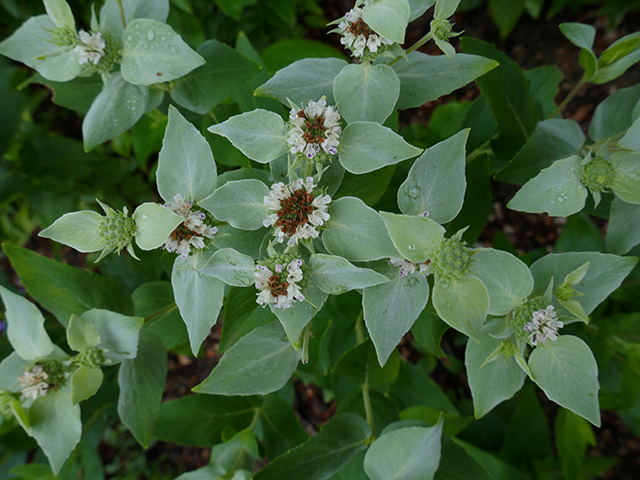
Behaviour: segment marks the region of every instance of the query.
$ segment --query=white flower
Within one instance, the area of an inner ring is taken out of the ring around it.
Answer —
[[[338,32],[343,36],[340,41],[344,45],[351,50],[353,56],[358,57],[373,55],[377,54],[381,48],[393,44],[393,42],[378,34],[367,25],[362,18],[363,6],[358,6],[348,12],[338,26]]]
[[[388,264],[396,267],[400,267],[400,276],[403,277],[409,274],[414,274],[417,270],[419,274],[428,271],[430,261],[423,262],[418,264],[411,262],[403,258],[390,258]]]
[[[293,154],[302,153],[309,159],[313,159],[322,150],[329,155],[336,155],[341,129],[339,122],[341,116],[334,107],[326,105],[326,100],[323,96],[318,102],[309,102],[306,108],[302,104],[300,109],[292,108],[290,112],[289,127],[287,142],[291,146],[289,151]]]
[[[101,58],[105,56],[105,51],[106,43],[100,32],[91,33],[81,30],[79,33],[79,40],[77,45],[73,50],[78,53],[78,62],[82,65],[90,62],[97,66]]]
[[[295,259],[288,264],[282,263],[275,263],[272,270],[264,265],[257,265],[257,270],[254,274],[256,288],[260,291],[257,295],[257,303],[264,306],[273,303],[275,308],[281,308],[285,309],[290,307],[294,301],[303,301],[305,298],[298,283],[303,279],[303,273],[301,267],[303,262],[299,259]]]
[[[281,243],[289,236],[288,246],[297,245],[300,239],[316,238],[319,234],[318,228],[323,226],[330,217],[328,213],[328,206],[331,201],[330,195],[319,195],[315,190],[315,185],[312,176],[305,179],[299,179],[288,185],[280,182],[272,185],[269,195],[264,197],[264,203],[269,209],[269,213],[263,222],[264,227],[275,227],[274,235],[277,241]]]
[[[48,393],[49,384],[44,380],[48,380],[48,375],[41,366],[35,364],[30,371],[24,371],[22,375],[17,378],[18,381],[21,387],[21,394],[23,398],[31,398],[35,400],[38,396],[44,396]]]
[[[540,309],[534,312],[532,316],[532,320],[524,326],[524,330],[530,334],[528,338],[529,342],[532,346],[536,346],[539,342],[543,343],[548,340],[555,341],[558,335],[558,330],[564,326],[563,322],[557,320],[557,315],[552,305],[548,305],[545,309]]]
[[[204,238],[212,239],[217,232],[217,228],[208,225],[204,222],[206,215],[202,212],[198,210],[192,212],[193,200],[186,201],[180,194],[177,194],[172,201],[165,205],[177,214],[185,218],[185,219],[167,238],[161,247],[170,252],[176,252],[185,260],[190,253],[192,247],[196,249],[205,249],[205,245]]]

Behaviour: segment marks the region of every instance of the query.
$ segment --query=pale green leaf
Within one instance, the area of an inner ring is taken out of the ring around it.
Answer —
[[[160,22],[166,22],[170,9],[169,0],[155,0],[151,1],[145,0],[122,0],[122,5],[124,12],[124,18],[127,24],[132,22],[135,18],[144,18],[156,20]],[[117,0],[106,0],[100,11],[100,26],[111,32],[118,37],[122,37],[124,30],[121,14]]]
[[[246,287],[253,284],[255,280],[253,276],[256,269],[254,260],[249,256],[242,254],[231,248],[223,248],[215,252],[199,271],[201,274],[218,278],[228,285],[240,287]]]
[[[459,279],[445,283],[442,279],[435,282],[432,297],[433,304],[439,317],[452,327],[468,336],[475,341],[480,337],[482,326],[486,318],[489,307],[489,295],[487,289],[481,280],[471,275],[466,275]]]
[[[443,242],[444,234],[444,230],[438,223],[431,219],[420,215],[403,215],[381,212],[380,214],[385,224],[387,230],[395,247],[403,257],[414,263],[420,263],[425,262],[431,258],[435,249]]]
[[[135,240],[137,245],[143,250],[152,250],[160,247],[169,236],[178,226],[184,222],[185,218],[177,214],[170,209],[161,205],[149,202],[141,205],[137,207],[132,216],[136,226],[136,233]]]
[[[51,341],[44,327],[44,318],[38,308],[22,296],[15,294],[0,285],[0,295],[5,306],[5,315],[7,323],[7,336],[11,345],[18,355],[27,361],[47,356],[53,351],[54,345]]]
[[[121,71],[124,79],[131,83],[141,85],[149,85],[173,80],[182,77],[194,69],[204,64],[205,60],[197,53],[191,49],[173,29],[167,25],[158,21],[150,19],[136,19],[128,24],[123,34],[124,46],[122,53]]]
[[[420,215],[428,212],[431,219],[441,224],[446,223],[454,219],[462,208],[466,187],[465,171],[466,159],[466,152],[465,148],[470,129],[465,129],[446,140],[435,145],[424,152],[413,164],[405,180],[398,190],[398,206],[403,213],[409,215]]]
[[[166,202],[170,202],[178,193],[185,199],[198,201],[207,197],[214,192],[217,180],[217,169],[211,149],[208,143],[199,131],[189,122],[185,119],[175,107],[170,106],[168,116],[169,118],[158,161],[157,180],[158,190],[161,196]]]
[[[68,213],[59,218],[51,225],[40,232],[38,236],[50,239],[71,247],[83,253],[93,252],[102,250],[105,246],[100,230],[100,226],[105,218],[96,211],[82,211]]]
[[[247,157],[260,163],[268,163],[280,156],[287,149],[287,142],[284,133],[284,122],[278,114],[260,109],[231,117],[222,123],[210,126],[208,131],[226,138]]]
[[[400,80],[392,68],[384,64],[374,65],[366,63],[346,65],[335,78],[333,84],[333,91],[340,114],[349,123],[357,121],[368,121],[383,124],[393,111],[400,94]]]
[[[311,255],[309,262],[309,267],[311,271],[311,277],[321,290],[329,294],[338,295],[354,289],[361,289],[390,281],[387,277],[369,269],[356,267],[342,257],[320,254]]]
[[[84,317],[74,314],[72,314],[66,331],[67,341],[69,345],[74,351],[81,352],[100,344],[100,335],[98,331],[90,321]]]
[[[396,164],[402,161],[419,155],[423,150],[409,144],[400,136],[388,128],[373,122],[358,121],[348,125],[343,132],[338,149],[339,162],[351,173],[360,174],[370,172],[388,165]]]
[[[624,202],[618,198],[614,198],[611,208],[609,221],[606,233],[606,248],[607,252],[623,255],[636,245],[640,243],[640,205],[631,204]]]
[[[611,155],[610,161],[615,170],[614,177],[611,187],[616,196],[625,202],[633,204],[640,204],[640,152],[618,152]]]
[[[203,393],[223,395],[249,395],[260,394],[264,395],[278,390],[284,386],[294,372],[302,354],[302,350],[296,350],[288,340],[280,322],[274,322],[270,324],[260,327],[243,337],[226,352],[218,364],[207,378],[193,390],[198,393]]]
[[[130,359],[135,358],[137,354],[139,334],[141,328],[144,322],[143,318],[125,316],[118,313],[106,310],[92,309],[81,315],[94,326],[100,337],[100,342],[99,347],[105,350],[105,357],[113,364],[118,363],[126,359]]]
[[[306,326],[322,307],[328,296],[328,294],[319,289],[315,284],[310,283],[302,292],[305,297],[304,301],[294,301],[289,308],[275,308],[273,303],[269,305],[270,309],[278,318],[280,322],[284,327],[290,342],[293,344],[297,342]]]
[[[330,218],[327,222],[327,228],[322,236],[323,244],[329,253],[346,258],[351,261],[368,261],[399,256],[386,230],[384,222],[378,213],[366,205],[362,200],[352,197],[343,197],[332,203],[329,209]]]
[[[218,220],[227,222],[234,227],[245,230],[257,230],[263,227],[263,223],[269,211],[268,207],[264,203],[264,199],[269,193],[269,187],[259,180],[255,179],[245,179],[227,182],[206,198],[197,203],[207,210]]]
[[[74,405],[93,396],[99,389],[102,384],[103,378],[103,371],[99,368],[92,368],[84,366],[79,366],[76,371],[72,374],[70,382],[71,388],[71,398]]]
[[[386,38],[400,44],[404,43],[405,33],[408,23],[410,15],[410,8],[407,0],[376,0],[365,5],[363,12],[363,21],[377,33]]]
[[[551,166],[543,170],[535,177],[526,183],[517,193],[507,206],[512,209],[532,213],[547,213],[551,216],[568,216],[583,210],[588,192],[581,182],[581,159],[578,155],[571,157],[554,162]]]
[[[529,360],[529,366],[534,380],[543,390],[549,399],[583,417],[596,426],[600,426],[600,413],[598,401],[598,368],[594,357],[588,346],[579,338],[567,335],[560,335],[556,341],[549,341],[538,345],[531,354]]]
[[[72,12],[68,4],[65,0],[43,0],[45,7],[47,13],[56,25],[58,27],[66,27],[74,31],[75,31],[75,20]]]
[[[636,151],[640,151],[640,119],[636,119],[634,122],[625,134],[619,141],[618,144],[623,148]]]

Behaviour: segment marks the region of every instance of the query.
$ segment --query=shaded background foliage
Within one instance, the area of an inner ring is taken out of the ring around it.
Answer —
[[[68,104],[70,95],[55,97],[29,70],[2,58],[0,62],[0,153],[0,238],[76,266],[89,268],[122,282],[136,299],[136,289],[147,282],[167,282],[173,257],[161,251],[143,252],[139,263],[126,256],[110,256],[96,267],[87,256],[37,238],[36,233],[66,212],[95,207],[96,196],[116,208],[131,207],[147,201],[158,201],[154,187],[156,162],[167,120],[165,114],[148,114],[131,130],[86,154],[82,147],[81,116],[69,108],[86,111],[86,104]],[[570,332],[588,339],[599,362],[604,427],[591,435],[573,431],[556,406],[530,385],[480,421],[472,421],[472,406],[464,372],[464,348],[454,330],[446,332],[439,346],[419,324],[400,342],[399,353],[413,365],[426,386],[423,394],[431,399],[428,408],[445,410],[460,418],[460,437],[538,478],[562,478],[563,459],[586,456],[580,478],[635,479],[640,468],[640,324],[637,268],[626,283],[593,314],[599,320],[588,326],[571,326]],[[561,21],[578,21],[598,26],[595,48],[597,54],[619,38],[640,29],[640,2],[620,0],[527,0],[464,0],[454,19],[465,35],[495,43],[525,70],[556,64],[558,88],[550,86],[549,97],[561,100],[581,78],[576,51],[557,30]],[[291,62],[307,56],[345,58],[336,35],[325,36],[325,24],[351,8],[351,2],[304,0],[216,0],[173,0],[168,22],[194,49],[211,37],[234,47],[241,31],[247,36],[265,63],[265,76],[254,87]],[[468,175],[475,183],[466,195],[476,195],[482,216],[475,211],[471,231],[481,244],[516,253],[528,263],[551,251],[603,251],[602,231],[607,223],[591,208],[566,220],[512,211],[505,207],[518,187],[490,180],[488,168],[500,168],[500,159],[480,157],[468,165]],[[82,409],[88,440],[78,448],[85,465],[105,464],[105,478],[174,478],[177,474],[206,464],[211,450],[157,442],[145,453],[116,418],[117,385],[110,377],[99,394]],[[471,104],[481,93],[474,83],[422,107],[404,111],[391,122],[411,144],[425,148],[446,139],[462,127]],[[221,322],[212,330],[197,360],[190,357],[184,329],[176,329],[164,399],[183,397],[206,377],[217,361]],[[282,393],[294,406],[303,426],[312,434],[336,412],[336,401],[323,396],[321,378],[312,373],[320,367],[313,364],[301,367],[299,377]],[[397,188],[406,176],[410,161],[362,176],[347,175],[343,187],[378,209],[394,210]],[[586,130],[596,105],[614,91],[640,82],[638,64],[613,83],[584,87],[564,112]],[[1,0],[0,38],[5,38],[28,17],[45,12],[40,1]],[[12,457],[12,450],[33,450],[34,442],[25,435],[9,430],[0,437],[0,474],[16,463],[33,460],[31,452]],[[206,133],[221,172],[241,166],[257,166],[219,137]],[[271,102],[234,96],[222,100],[208,116],[187,117],[205,132],[208,125],[240,112],[241,102]],[[0,283],[16,291],[25,292],[7,259],[3,255]],[[406,45],[412,44],[428,30],[429,16],[410,25]],[[335,300],[335,314],[349,325],[350,293]],[[90,1],[70,1],[73,10],[86,26],[90,17]],[[395,407],[380,394],[376,414],[396,419]],[[64,329],[51,327],[54,341],[64,336]],[[3,335],[1,356],[10,351]],[[168,99],[159,110],[167,112]],[[433,54],[431,45],[421,50]]]

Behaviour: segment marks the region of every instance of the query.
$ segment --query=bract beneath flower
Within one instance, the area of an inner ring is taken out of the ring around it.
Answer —
[[[176,194],[173,200],[164,205],[185,219],[167,238],[161,247],[170,252],[175,252],[181,255],[184,260],[190,253],[192,247],[200,250],[206,248],[205,239],[212,239],[217,232],[217,228],[209,225],[205,223],[206,218],[206,214],[199,210],[192,211],[193,200],[185,200],[180,194]]]
[[[308,177],[304,180],[299,179],[287,185],[281,182],[272,185],[269,195],[264,197],[264,203],[271,211],[262,224],[266,227],[275,227],[274,235],[277,241],[281,243],[288,237],[288,246],[297,245],[299,240],[319,237],[319,231],[329,219],[328,206],[331,201],[330,195],[321,195],[317,190],[312,177]]]
[[[259,291],[257,295],[257,303],[264,306],[273,303],[275,308],[281,308],[285,309],[291,307],[293,302],[306,300],[299,283],[303,280],[303,272],[301,268],[303,264],[302,260],[297,258],[287,263],[277,259],[273,261],[269,261],[256,265],[256,271],[254,274],[256,287]]]
[[[307,159],[311,160],[323,151],[327,156],[336,155],[342,130],[339,124],[341,117],[337,110],[331,106],[327,106],[325,96],[317,102],[310,101],[305,109],[303,103],[300,109],[292,108],[290,112],[289,129],[287,143],[291,145],[290,152],[294,154],[303,154]]]

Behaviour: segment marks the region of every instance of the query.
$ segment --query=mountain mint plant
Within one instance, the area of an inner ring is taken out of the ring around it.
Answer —
[[[277,44],[256,51],[254,31],[238,34],[235,49],[217,40],[204,40],[238,12],[216,1],[226,17],[193,35],[198,2],[171,2],[182,10],[169,18],[169,0],[106,0],[86,30],[79,26],[65,0],[44,0],[47,14],[31,18],[0,44],[0,53],[38,71],[37,80],[55,89],[57,101],[69,101],[71,91],[93,85],[77,110],[86,112],[81,130],[86,151],[112,140],[92,153],[106,165],[123,165],[120,182],[86,197],[39,232],[39,236],[92,255],[105,275],[71,267],[6,242],[3,247],[27,293],[45,312],[11,288],[0,287],[10,348],[0,366],[0,440],[9,431],[33,438],[44,455],[33,456],[51,478],[87,478],[105,416],[117,417],[145,449],[159,441],[210,448],[210,464],[176,479],[399,479],[552,477],[561,469],[577,480],[589,469],[565,450],[565,438],[583,437],[584,451],[601,419],[601,408],[617,409],[636,421],[639,350],[636,305],[637,257],[624,255],[640,243],[640,89],[620,89],[598,105],[586,137],[578,123],[560,116],[575,92],[555,106],[554,69],[522,70],[490,44],[463,36],[458,52],[452,20],[460,0],[359,0],[336,24],[343,50],[325,58],[303,42],[280,59]],[[554,251],[525,252],[508,244],[507,236],[483,229],[493,207],[491,179],[523,185],[508,204],[509,209],[569,217]],[[562,24],[562,33],[581,50],[582,84],[613,81],[639,59],[636,36],[623,37],[598,57],[591,51],[596,30],[582,24]],[[509,441],[522,433],[522,418],[536,417],[551,448],[537,387],[559,407],[555,427],[560,460],[508,456]],[[162,402],[167,380],[168,355],[216,358],[207,377],[189,385],[194,394]],[[301,384],[315,384],[338,412],[311,438],[293,410],[293,393]],[[407,127],[404,111],[432,102],[475,80],[482,93],[476,100],[437,106],[429,124]],[[403,50],[407,27],[434,6],[428,35]],[[440,363],[459,379],[445,392],[429,375]],[[501,455],[481,438],[488,424],[500,424]],[[426,55],[416,49],[433,39],[444,55]],[[587,213],[609,219],[605,239]],[[454,352],[459,346],[465,349],[464,367]],[[223,324],[218,337],[210,335],[215,324]],[[464,398],[468,381],[472,401]],[[197,52],[185,43],[201,43]]]

